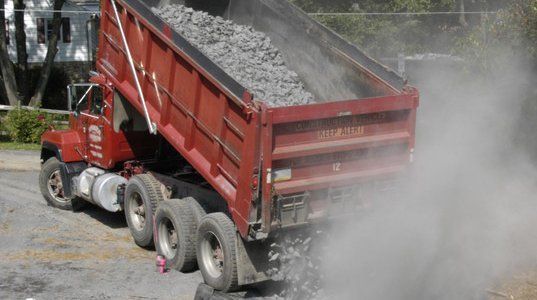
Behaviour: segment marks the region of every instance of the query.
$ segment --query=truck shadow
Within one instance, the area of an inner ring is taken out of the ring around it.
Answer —
[[[124,228],[128,227],[126,221],[125,216],[123,212],[115,212],[117,213],[107,211],[101,208],[94,205],[89,204],[78,213],[84,214],[90,217],[111,228],[117,229],[118,228]]]

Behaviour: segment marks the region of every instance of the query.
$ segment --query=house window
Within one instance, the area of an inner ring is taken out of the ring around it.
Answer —
[[[37,18],[37,39],[39,44],[44,44],[51,38],[53,29],[53,19]],[[71,43],[71,37],[70,18],[62,18],[61,21],[60,29],[58,33],[58,40],[60,40],[64,43]]]
[[[53,25],[52,19],[46,19],[46,40],[49,41],[50,41],[51,37],[52,37]],[[58,37],[59,40],[62,37]]]
[[[71,41],[71,36],[70,19],[68,18],[62,18],[61,30],[62,32],[62,39],[63,43],[70,43]]]
[[[45,44],[45,25],[44,18],[37,18],[37,38],[38,44]]]

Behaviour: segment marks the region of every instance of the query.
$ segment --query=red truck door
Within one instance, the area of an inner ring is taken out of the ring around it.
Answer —
[[[104,106],[102,89],[99,85],[93,84],[75,84],[69,86],[69,96],[71,99],[71,103],[74,107],[76,122],[76,127],[82,137],[85,141],[83,149],[79,149],[85,157],[86,161],[99,166],[104,166],[104,157],[103,153],[104,141],[104,122],[103,118]]]
[[[89,108],[87,113],[83,113],[83,117],[85,120],[86,127],[87,159],[91,163],[102,167],[106,166],[104,151],[105,131],[103,114],[105,109],[104,105],[102,88],[98,86],[92,86],[92,87],[88,94]]]

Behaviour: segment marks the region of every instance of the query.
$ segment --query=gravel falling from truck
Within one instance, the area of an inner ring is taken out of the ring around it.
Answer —
[[[154,12],[168,23],[185,38],[217,64],[232,77],[253,93],[254,99],[262,101],[272,107],[288,106],[306,104],[313,102],[314,98],[312,94],[305,90],[304,86],[297,74],[287,68],[280,53],[271,43],[270,38],[263,33],[256,31],[249,26],[238,25],[219,16],[215,17],[210,15],[206,12],[200,11],[178,4],[173,4],[157,8],[153,8]]]

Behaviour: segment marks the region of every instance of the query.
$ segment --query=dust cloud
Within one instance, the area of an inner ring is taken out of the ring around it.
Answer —
[[[537,268],[537,179],[536,158],[532,153],[537,135],[532,119],[537,119],[537,98],[535,92],[536,75],[525,69],[526,64],[511,61],[493,73],[479,75],[460,68],[422,68],[411,75],[411,83],[421,91],[421,100],[418,112],[417,137],[415,159],[410,172],[401,177],[402,187],[393,194],[377,201],[350,222],[332,226],[331,232],[322,243],[322,259],[323,293],[330,299],[486,299],[490,297],[490,290],[500,282],[516,273]]]

